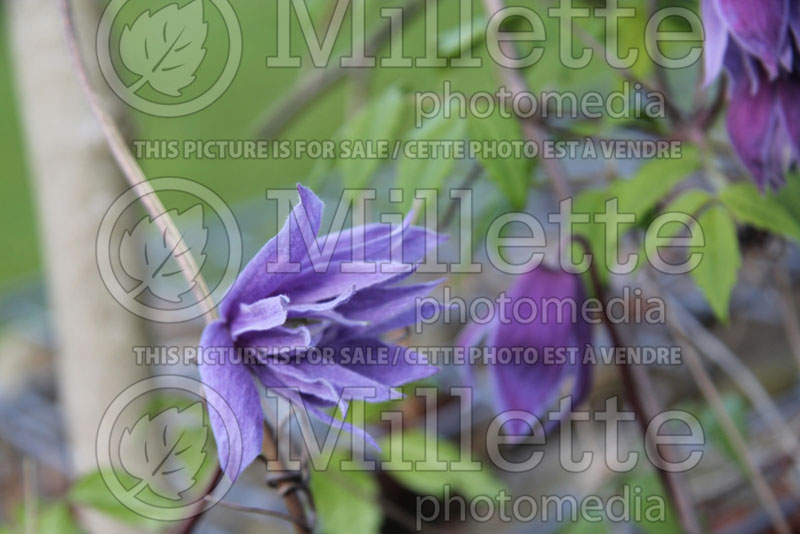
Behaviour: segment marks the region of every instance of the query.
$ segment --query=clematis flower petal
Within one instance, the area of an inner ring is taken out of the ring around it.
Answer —
[[[356,286],[353,286],[350,290],[332,299],[321,302],[305,304],[289,305],[288,316],[290,318],[319,319],[326,320],[350,327],[357,327],[365,325],[364,321],[347,318],[336,310],[336,308],[348,301],[356,292]]]
[[[725,58],[725,67],[729,74],[732,81],[732,88],[731,93],[739,89],[748,91],[753,94],[757,92],[762,82],[762,77],[757,64],[753,59],[742,51],[737,45],[733,44],[728,47]]]
[[[800,155],[798,150],[797,113],[793,100],[797,100],[797,81],[800,73],[800,3],[796,0],[766,0],[755,2],[748,0],[703,0],[702,9],[707,37],[705,53],[707,83],[715,77],[719,70],[720,55],[724,53],[723,63],[731,79],[730,101],[727,124],[733,147],[761,190],[781,187],[785,182],[785,172],[791,164],[796,164]]]
[[[220,444],[220,455],[241,445],[245,451],[242,467],[228,474],[233,478],[256,457],[260,448],[262,417],[255,380],[285,396],[290,402],[308,404],[313,413],[337,428],[348,429],[374,443],[363,431],[331,418],[319,410],[337,405],[344,413],[348,402],[342,396],[352,387],[369,387],[368,401],[380,402],[394,398],[394,386],[429,376],[437,370],[411,351],[382,343],[377,338],[397,325],[413,324],[419,318],[417,299],[434,287],[432,283],[395,287],[398,282],[411,275],[428,250],[442,240],[437,234],[410,225],[411,218],[407,217],[402,225],[366,225],[318,238],[323,207],[322,202],[308,189],[298,185],[299,202],[276,237],[270,240],[245,267],[220,307],[222,319],[206,327],[202,343],[258,356],[240,361],[222,359],[217,365],[201,365],[201,377],[208,386],[222,391],[244,429],[242,443],[230,443],[223,433],[225,423],[217,415],[212,420],[212,429]],[[403,356],[402,360],[348,360],[346,351],[367,351],[380,349]],[[336,360],[319,362],[311,357],[310,350],[333,347]]]
[[[235,340],[241,335],[248,332],[265,331],[284,324],[287,318],[287,311],[289,300],[286,296],[280,295],[275,297],[271,297],[257,301],[251,304],[241,303],[239,312],[236,317],[231,323],[231,330],[232,336]]]
[[[503,316],[513,319],[505,324],[500,324],[490,335],[488,344],[493,347],[535,347],[541,358],[534,364],[520,363],[492,365],[492,372],[497,389],[496,393],[499,407],[503,410],[520,410],[529,412],[540,418],[564,392],[565,381],[574,374],[576,367],[568,363],[562,364],[551,363],[543,360],[546,352],[561,349],[583,349],[583,340],[577,340],[580,318],[573,319],[568,312],[579,307],[582,294],[581,282],[577,276],[560,271],[540,268],[520,276],[509,292],[510,299],[502,304],[505,308]],[[522,299],[536,304],[539,317],[529,324],[522,324],[514,319],[514,304]],[[518,420],[516,431],[522,430],[522,422]],[[557,308],[567,311],[564,316]],[[556,305],[547,305],[553,301]]]
[[[383,342],[373,338],[353,338],[346,341],[344,345],[352,354],[360,354],[378,355],[387,361],[382,365],[376,365],[357,360],[351,356],[347,362],[341,357],[343,346],[338,347],[336,359],[340,366],[373,382],[389,388],[398,387],[405,384],[430,377],[437,372],[437,368],[428,364],[426,357],[410,348]]]
[[[571,395],[573,404],[580,402],[589,390],[591,371],[582,361],[583,350],[590,341],[590,327],[575,310],[579,310],[584,298],[580,277],[558,270],[541,267],[533,271],[519,276],[508,292],[508,298],[500,302],[493,321],[482,327],[468,326],[459,338],[459,343],[466,347],[476,347],[485,337],[485,345],[500,355],[503,348],[510,357],[525,350],[534,349],[537,357],[533,362],[522,358],[511,361],[499,360],[490,364],[489,369],[494,389],[494,403],[498,412],[517,411],[524,417],[509,420],[505,426],[508,432],[516,436],[524,435],[536,419],[546,424],[546,414],[563,395]],[[553,360],[553,355],[561,357],[565,361]]]
[[[780,126],[777,105],[777,95],[775,85],[767,83],[761,83],[756,93],[752,95],[747,87],[741,84],[734,87],[727,117],[727,127],[733,146],[745,165],[752,174],[758,186],[763,190],[767,186],[781,182],[781,164],[772,157],[776,138],[776,130]]]
[[[306,381],[322,381],[330,386],[331,390],[334,394],[334,400],[343,396],[345,388],[364,388],[364,397],[372,402],[384,402],[393,399],[392,387],[352,370],[346,366],[329,363],[320,365],[307,363],[296,365],[274,368],[275,373],[281,376],[282,380],[289,386],[300,385]],[[352,390],[347,393],[353,394]]]
[[[315,273],[314,284],[306,284],[301,287],[288,289],[286,291],[293,303],[301,304],[324,301],[350,291],[354,288],[359,291],[392,279],[396,277],[398,273],[406,273],[413,269],[412,265],[396,263],[386,263],[382,264],[355,262],[345,272],[335,267],[325,273]]]
[[[796,45],[800,48],[800,4],[796,0],[790,1],[789,12],[789,27],[793,35]]]
[[[218,348],[216,361],[210,364],[201,359],[199,366],[200,377],[203,383],[221,396],[231,409],[236,421],[224,421],[221,414],[210,405],[209,418],[213,433],[216,439],[220,465],[232,480],[236,479],[239,475],[261,452],[263,433],[263,416],[259,396],[251,375],[245,367],[231,360],[232,351],[223,349],[233,347],[233,342],[224,323],[219,320],[205,327],[199,346],[205,350]],[[227,464],[232,447],[242,452],[238,470]],[[239,432],[229,436],[226,428],[238,428]]]
[[[793,147],[795,153],[795,157],[800,157],[800,79],[796,78],[790,78],[780,82],[778,87],[780,103],[780,110],[782,114],[782,120]]]
[[[348,301],[337,308],[338,312],[349,318],[353,319],[373,322],[377,318],[384,322],[389,320],[406,310],[413,309],[419,300],[430,293],[442,280],[441,279],[426,283],[400,286],[383,286],[371,287],[360,292]]]
[[[258,349],[260,354],[264,356],[273,356],[290,350],[294,351],[307,349],[311,347],[313,339],[309,328],[305,326],[291,327],[279,326],[271,329],[265,332],[253,332],[246,334],[238,341],[241,345],[249,347],[254,347]]]
[[[761,0],[757,2],[750,0],[716,0],[718,7],[718,13],[725,22],[732,36],[744,50],[758,58],[762,63],[773,79],[777,76],[780,59],[784,46],[788,26],[789,0]]]
[[[426,252],[439,243],[443,237],[425,228],[409,226],[407,222],[402,225],[378,224],[371,224],[322,236],[317,239],[318,245],[304,264],[326,268],[330,265],[337,265],[343,262],[354,261],[367,261],[374,262],[393,261],[411,264],[421,261],[424,257]],[[330,243],[334,244],[331,252],[325,253]]]
[[[704,0],[701,4],[702,15],[704,22],[705,39],[704,58],[705,72],[704,85],[708,86],[718,77],[722,69],[729,38],[728,29],[718,11],[718,2],[715,0]]]
[[[290,263],[299,263],[308,253],[303,235],[316,236],[320,228],[323,206],[321,200],[308,189],[302,186],[298,186],[300,202],[294,208],[291,215],[277,235],[267,243],[245,267],[220,305],[220,311],[223,317],[230,318],[237,310],[238,305],[243,303],[247,304],[270,295],[291,273],[281,272],[280,266],[273,266],[271,274],[268,270],[268,265],[277,263],[279,259],[288,258]]]
[[[341,402],[326,401],[307,392],[302,392],[299,387],[286,385],[278,375],[268,366],[260,366],[253,372],[267,389],[276,389],[293,404],[303,407],[307,412],[332,428],[339,431],[343,430],[352,434],[358,438],[362,439],[379,451],[380,447],[374,439],[362,429],[351,424],[335,418],[325,412],[320,408],[338,406],[342,414],[347,414],[347,406],[342,406]]]

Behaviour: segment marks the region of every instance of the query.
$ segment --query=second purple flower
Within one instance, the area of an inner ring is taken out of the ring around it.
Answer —
[[[490,360],[489,371],[492,379],[494,404],[498,413],[516,411],[523,417],[511,419],[506,426],[508,432],[521,436],[528,431],[527,425],[535,423],[534,417],[545,423],[547,410],[552,409],[562,396],[571,395],[573,405],[579,403],[589,391],[591,380],[591,367],[582,363],[582,356],[591,339],[591,328],[579,311],[586,297],[580,277],[560,270],[542,267],[518,276],[508,292],[507,298],[500,302],[491,322],[484,325],[470,325],[462,331],[458,344],[467,348],[482,346],[488,355],[494,354]],[[527,353],[537,355],[532,363],[524,358],[507,362],[501,355],[521,354],[525,349],[535,349]]]
[[[762,190],[769,187],[776,189],[784,185],[786,169],[797,163],[800,155],[800,2],[796,0],[703,0],[702,9],[706,35],[705,62],[707,83],[713,81],[725,66],[731,81],[727,128],[734,148]]]

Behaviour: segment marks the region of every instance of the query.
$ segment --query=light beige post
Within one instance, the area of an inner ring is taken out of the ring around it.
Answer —
[[[76,476],[96,469],[95,439],[100,418],[112,399],[128,386],[144,376],[146,370],[135,365],[131,346],[144,343],[140,321],[115,301],[102,283],[95,260],[95,241],[101,219],[113,200],[126,188],[81,90],[66,44],[58,3],[52,0],[8,0],[7,5],[18,95],[38,210],[51,312],[57,336],[59,397],[66,423]],[[90,0],[75,0],[73,5],[84,54],[90,69],[96,69],[94,41],[100,5]],[[82,511],[84,526],[94,533],[126,532],[126,528],[93,512]],[[103,82],[95,84],[99,88],[107,87]]]

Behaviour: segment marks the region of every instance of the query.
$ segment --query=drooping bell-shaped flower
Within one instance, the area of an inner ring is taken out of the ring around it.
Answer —
[[[800,153],[800,16],[800,0],[702,0],[702,10],[706,35],[705,58],[706,83],[713,81],[725,67],[731,81],[727,128],[734,148],[762,190],[768,187],[778,189],[785,181],[785,172],[789,166],[797,164]]]
[[[303,404],[325,419],[320,409],[341,405],[344,388],[369,388],[372,392],[367,400],[377,403],[391,399],[392,388],[432,375],[438,368],[426,364],[421,355],[410,355],[405,348],[379,340],[380,334],[415,323],[419,301],[439,282],[397,285],[411,274],[428,249],[441,241],[436,233],[410,225],[369,224],[318,237],[323,209],[322,201],[310,190],[298,185],[299,201],[281,230],[248,263],[220,305],[221,318],[205,327],[200,343],[203,353],[213,353],[215,357],[200,359],[199,370],[202,381],[226,401],[236,421],[226,421],[219,412],[208,410],[223,469],[233,479],[262,452],[263,416],[257,382],[288,397],[290,401]],[[333,359],[323,363],[305,358],[312,349],[328,349]],[[366,355],[384,355],[370,359],[340,358],[344,348]],[[240,466],[226,466],[232,446],[241,451]],[[241,435],[228,435],[233,422]],[[255,359],[241,358],[249,350]]]
[[[505,427],[509,433],[520,435],[525,433],[529,425],[535,424],[534,416],[543,423],[548,424],[547,411],[557,407],[558,400],[565,396],[572,396],[572,405],[579,403],[589,391],[591,380],[591,368],[584,364],[583,354],[591,339],[591,329],[580,311],[585,299],[583,286],[579,276],[555,269],[540,267],[518,277],[508,291],[507,298],[499,299],[491,322],[481,326],[470,324],[463,330],[457,343],[465,348],[483,347],[492,381],[494,405],[498,413],[517,411],[529,414],[523,418],[510,419]],[[524,349],[534,349],[525,355]]]

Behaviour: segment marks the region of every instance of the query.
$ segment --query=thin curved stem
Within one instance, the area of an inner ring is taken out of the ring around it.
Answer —
[[[176,530],[176,534],[188,534],[192,532],[199,521],[205,513],[201,511],[181,524]],[[204,500],[206,499],[216,486],[223,475],[221,468],[218,463],[215,473],[204,492]],[[202,501],[198,506],[198,508],[202,508]]]
[[[770,429],[778,437],[778,442],[786,455],[792,461],[795,472],[800,474],[800,460],[797,455],[800,450],[800,443],[771,397],[759,381],[730,348],[700,324],[700,323],[677,299],[664,292],[664,301],[668,310],[667,319],[691,340],[693,345],[728,375],[749,400]]]
[[[151,220],[155,221],[166,238],[168,246],[172,248],[180,244],[183,238],[181,233],[151,186],[124,139],[116,123],[106,108],[91,82],[78,45],[78,36],[71,7],[70,0],[60,0],[60,4],[68,48],[77,72],[79,81],[92,111],[100,124],[102,131],[113,156],[128,182],[145,208]],[[192,253],[187,253],[174,256],[176,261],[180,267],[195,297],[205,310],[204,317],[207,324],[217,318],[215,306],[209,297],[210,292]],[[198,273],[196,277],[190,277],[187,273]]]
[[[753,454],[749,449],[745,440],[724,405],[722,397],[701,361],[699,356],[688,339],[673,326],[667,323],[673,335],[680,343],[690,371],[700,391],[712,409],[714,413],[737,456],[742,463],[746,475],[776,531],[782,534],[790,534],[792,530],[781,508],[779,501],[761,472]]]
[[[168,245],[175,246],[182,238],[181,234],[147,179],[127,145],[117,125],[104,105],[91,82],[78,46],[78,37],[71,7],[70,0],[59,0],[65,29],[67,44],[78,74],[80,83],[86,95],[91,109],[98,120],[113,156],[132,188],[136,190],[138,196],[151,218],[157,222],[167,239]],[[189,250],[186,254],[179,255],[176,259],[196,298],[204,307],[204,319],[207,325],[218,318],[216,305],[209,296],[208,287],[192,254]],[[288,493],[283,496],[287,507],[300,533],[309,533],[303,507],[296,495]],[[185,523],[184,532],[191,532],[199,519],[199,514]],[[264,440],[267,446],[276,447],[271,431],[266,431]],[[188,273],[197,273],[196,278],[191,279]]]
[[[283,480],[276,483],[277,489],[283,496],[289,515],[293,520],[296,534],[311,534],[312,531],[307,520],[303,504],[296,492],[292,490],[291,486],[293,482],[289,480]],[[283,466],[283,462],[280,457],[273,431],[266,421],[264,424],[264,442],[263,449],[265,458],[274,462],[278,462],[280,466]]]
[[[800,368],[800,321],[797,310],[793,301],[793,291],[789,269],[784,260],[777,261],[774,270],[774,279],[776,290],[776,296],[779,302],[781,311],[781,316],[788,343],[796,362],[799,370]]]
[[[652,418],[660,412],[662,407],[658,406],[654,385],[644,368],[634,365],[623,364],[618,366],[627,397],[635,412],[644,439],[647,440],[651,434],[647,432],[647,427]],[[678,473],[656,468],[656,470],[668,495],[675,508],[676,513],[685,533],[693,534],[702,532],[699,520],[684,488],[683,481]],[[590,266],[590,276],[595,295],[606,308],[608,302],[603,284],[593,262]],[[625,346],[615,324],[608,320],[606,315],[602,313],[602,318],[614,346],[620,348]],[[578,237],[577,241],[590,252],[588,243],[585,239]]]
[[[540,158],[553,190],[559,200],[563,200],[571,196],[567,175],[561,163],[552,158]],[[502,76],[512,93],[516,95],[523,94],[532,94],[520,70],[503,67],[499,67]],[[533,117],[525,119],[518,116],[519,122],[526,140],[533,142],[541,148],[548,137]],[[486,13],[489,17],[505,8],[504,0],[483,0]],[[514,48],[514,42],[507,41],[501,45],[510,50]]]

